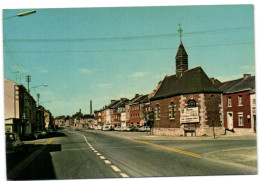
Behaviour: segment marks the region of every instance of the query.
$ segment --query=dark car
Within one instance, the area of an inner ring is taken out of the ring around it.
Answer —
[[[20,151],[22,150],[22,146],[23,144],[21,140],[20,139],[19,135],[17,133],[13,133],[9,132],[11,133],[7,132],[9,133],[5,133],[6,141],[6,151],[7,153],[11,153],[15,152]]]

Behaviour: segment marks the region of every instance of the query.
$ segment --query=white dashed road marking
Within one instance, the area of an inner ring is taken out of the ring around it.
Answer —
[[[103,156],[100,156],[100,159],[104,159],[102,160],[107,159]]]
[[[117,172],[121,172],[121,170],[114,165],[111,166],[113,170]]]
[[[107,164],[111,164],[112,163],[108,160],[105,160],[103,161]]]
[[[124,173],[120,173],[120,175],[124,178],[128,178],[129,176],[128,175]]]
[[[103,161],[107,164],[111,164],[112,163],[108,160],[106,160],[106,158],[96,151],[88,141],[86,137],[86,136],[83,135],[83,134],[79,134],[84,137],[85,141],[91,149],[93,151],[97,154],[96,155],[100,156],[100,159],[105,160]],[[118,173],[122,176],[120,177],[126,178],[130,176],[126,175],[128,174],[122,173],[120,169],[114,165],[111,165],[111,168],[116,172],[120,172]]]

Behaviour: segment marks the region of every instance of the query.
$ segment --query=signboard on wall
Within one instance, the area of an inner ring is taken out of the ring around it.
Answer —
[[[181,113],[180,116],[180,122],[181,124],[186,123],[198,123],[199,121],[199,114],[198,107],[194,107],[192,108],[186,108],[182,109],[180,113]]]

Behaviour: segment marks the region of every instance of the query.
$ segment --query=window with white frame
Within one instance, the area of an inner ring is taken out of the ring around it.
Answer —
[[[232,107],[232,101],[230,95],[228,98],[228,107]]]
[[[160,108],[158,104],[156,106],[156,118],[157,120],[160,119]]]
[[[170,104],[170,118],[173,118],[171,119],[175,118],[175,116],[174,103],[172,101]]]
[[[238,98],[238,106],[243,106],[242,97],[242,95],[239,95]]]
[[[243,112],[239,112],[238,115],[238,125],[240,126],[244,126],[244,123]]]

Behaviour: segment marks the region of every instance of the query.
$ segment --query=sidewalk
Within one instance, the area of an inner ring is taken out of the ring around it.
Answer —
[[[110,131],[92,130],[84,130],[82,131],[96,132],[109,135],[114,136],[125,138],[130,138],[140,140],[255,140],[257,139],[257,135],[254,133],[244,134],[240,134],[236,133],[227,135],[219,135],[215,136],[215,138],[212,136],[195,136],[191,137],[177,136],[167,136],[151,135],[151,133],[149,132],[130,132],[114,131]]]

